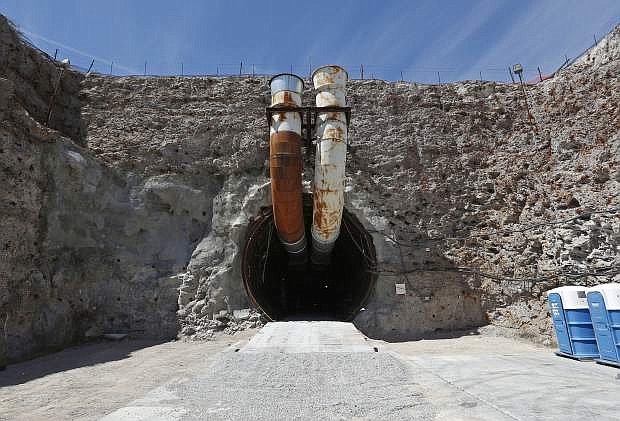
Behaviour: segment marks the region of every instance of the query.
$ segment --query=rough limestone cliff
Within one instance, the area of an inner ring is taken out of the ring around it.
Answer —
[[[5,18],[0,18],[0,357],[0,361],[14,360],[109,331],[123,331],[159,338],[208,338],[214,331],[252,326],[260,322],[254,314],[241,323],[229,313],[250,306],[240,277],[240,254],[250,219],[271,203],[268,174],[268,132],[264,109],[270,100],[265,78],[209,77],[112,77],[80,74],[64,67],[22,42]],[[519,85],[468,81],[440,86],[353,80],[348,83],[347,99],[353,108],[347,164],[347,207],[374,237],[380,274],[365,309],[354,321],[368,335],[389,339],[422,337],[432,332],[477,327],[548,343],[552,335],[543,292],[557,284],[592,284],[620,279],[620,26],[578,61],[547,81],[526,88],[532,119],[528,115]],[[394,283],[407,283],[407,295],[394,295]],[[303,179],[312,180],[312,166],[308,160]],[[312,103],[311,90],[307,88],[303,101]]]

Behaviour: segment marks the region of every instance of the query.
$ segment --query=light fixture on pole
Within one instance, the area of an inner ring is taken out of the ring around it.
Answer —
[[[525,88],[522,77],[523,69],[524,71],[523,66],[519,63],[517,63],[513,65],[513,73],[517,74],[519,78],[520,84],[522,91],[528,115],[528,119],[530,123],[533,123],[533,116],[530,109]]]

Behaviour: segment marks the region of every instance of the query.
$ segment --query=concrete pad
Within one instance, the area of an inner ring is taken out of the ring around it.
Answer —
[[[588,419],[607,420],[620,420],[620,370],[587,362],[576,361],[556,356],[552,350],[504,338],[480,336],[464,336],[459,338],[415,341],[391,344],[379,341],[371,341],[383,352],[392,352],[410,363],[416,380],[422,387],[421,391],[437,410],[436,420],[491,420],[496,419],[519,420],[584,420]]]
[[[291,321],[287,322],[270,322],[258,332],[240,352],[273,352],[296,353],[331,352],[374,352],[373,348],[362,333],[358,331],[352,323],[333,321]]]
[[[102,418],[102,421],[172,421],[181,420],[187,411],[181,408],[157,407],[133,406],[122,408],[109,415]]]
[[[448,388],[453,394],[448,400],[453,403],[455,390],[468,398],[464,401],[491,407],[501,412],[509,419],[545,419],[554,420],[560,417],[565,420],[578,420],[591,419],[620,420],[620,384],[608,370],[601,370],[593,363],[573,361],[552,355],[487,355],[482,358],[469,356],[450,356],[436,357],[427,355],[409,358],[418,373],[430,374],[444,383],[442,388],[433,381],[434,391],[428,395],[436,406],[441,400],[431,398],[443,389]]]

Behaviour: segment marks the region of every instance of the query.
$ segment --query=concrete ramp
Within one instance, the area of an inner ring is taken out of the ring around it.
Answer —
[[[348,353],[367,352],[374,352],[373,348],[362,333],[351,323],[334,321],[290,321],[286,322],[275,322],[269,323],[258,332],[240,352],[248,353],[257,352],[304,353],[344,352]]]
[[[107,421],[134,421],[255,420],[259,421],[320,420],[376,420],[389,421],[433,419],[435,410],[411,380],[408,365],[389,353],[376,352],[362,334],[350,323],[330,321],[290,321],[269,323],[237,352],[228,351],[189,378],[182,378],[164,385],[104,418]]]

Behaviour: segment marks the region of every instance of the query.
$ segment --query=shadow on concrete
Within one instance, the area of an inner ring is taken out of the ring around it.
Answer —
[[[103,363],[122,360],[129,357],[132,352],[167,342],[160,340],[123,340],[121,341],[109,341],[71,347],[55,353],[35,358],[31,360],[8,365],[0,374],[0,387],[22,384],[37,379],[56,373],[67,371],[81,367],[92,366]]]
[[[468,336],[476,336],[481,335],[479,328],[481,327],[474,327],[465,329],[447,330],[439,329],[435,331],[422,334],[414,334],[400,333],[377,335],[371,335],[366,333],[362,327],[358,326],[354,323],[354,324],[358,330],[371,339],[384,341],[390,343],[395,343],[426,340],[434,340],[453,339]]]
[[[286,322],[291,321],[341,321],[341,319],[336,315],[331,314],[327,313],[322,313],[318,312],[316,313],[305,313],[293,314],[288,316],[281,320]]]

